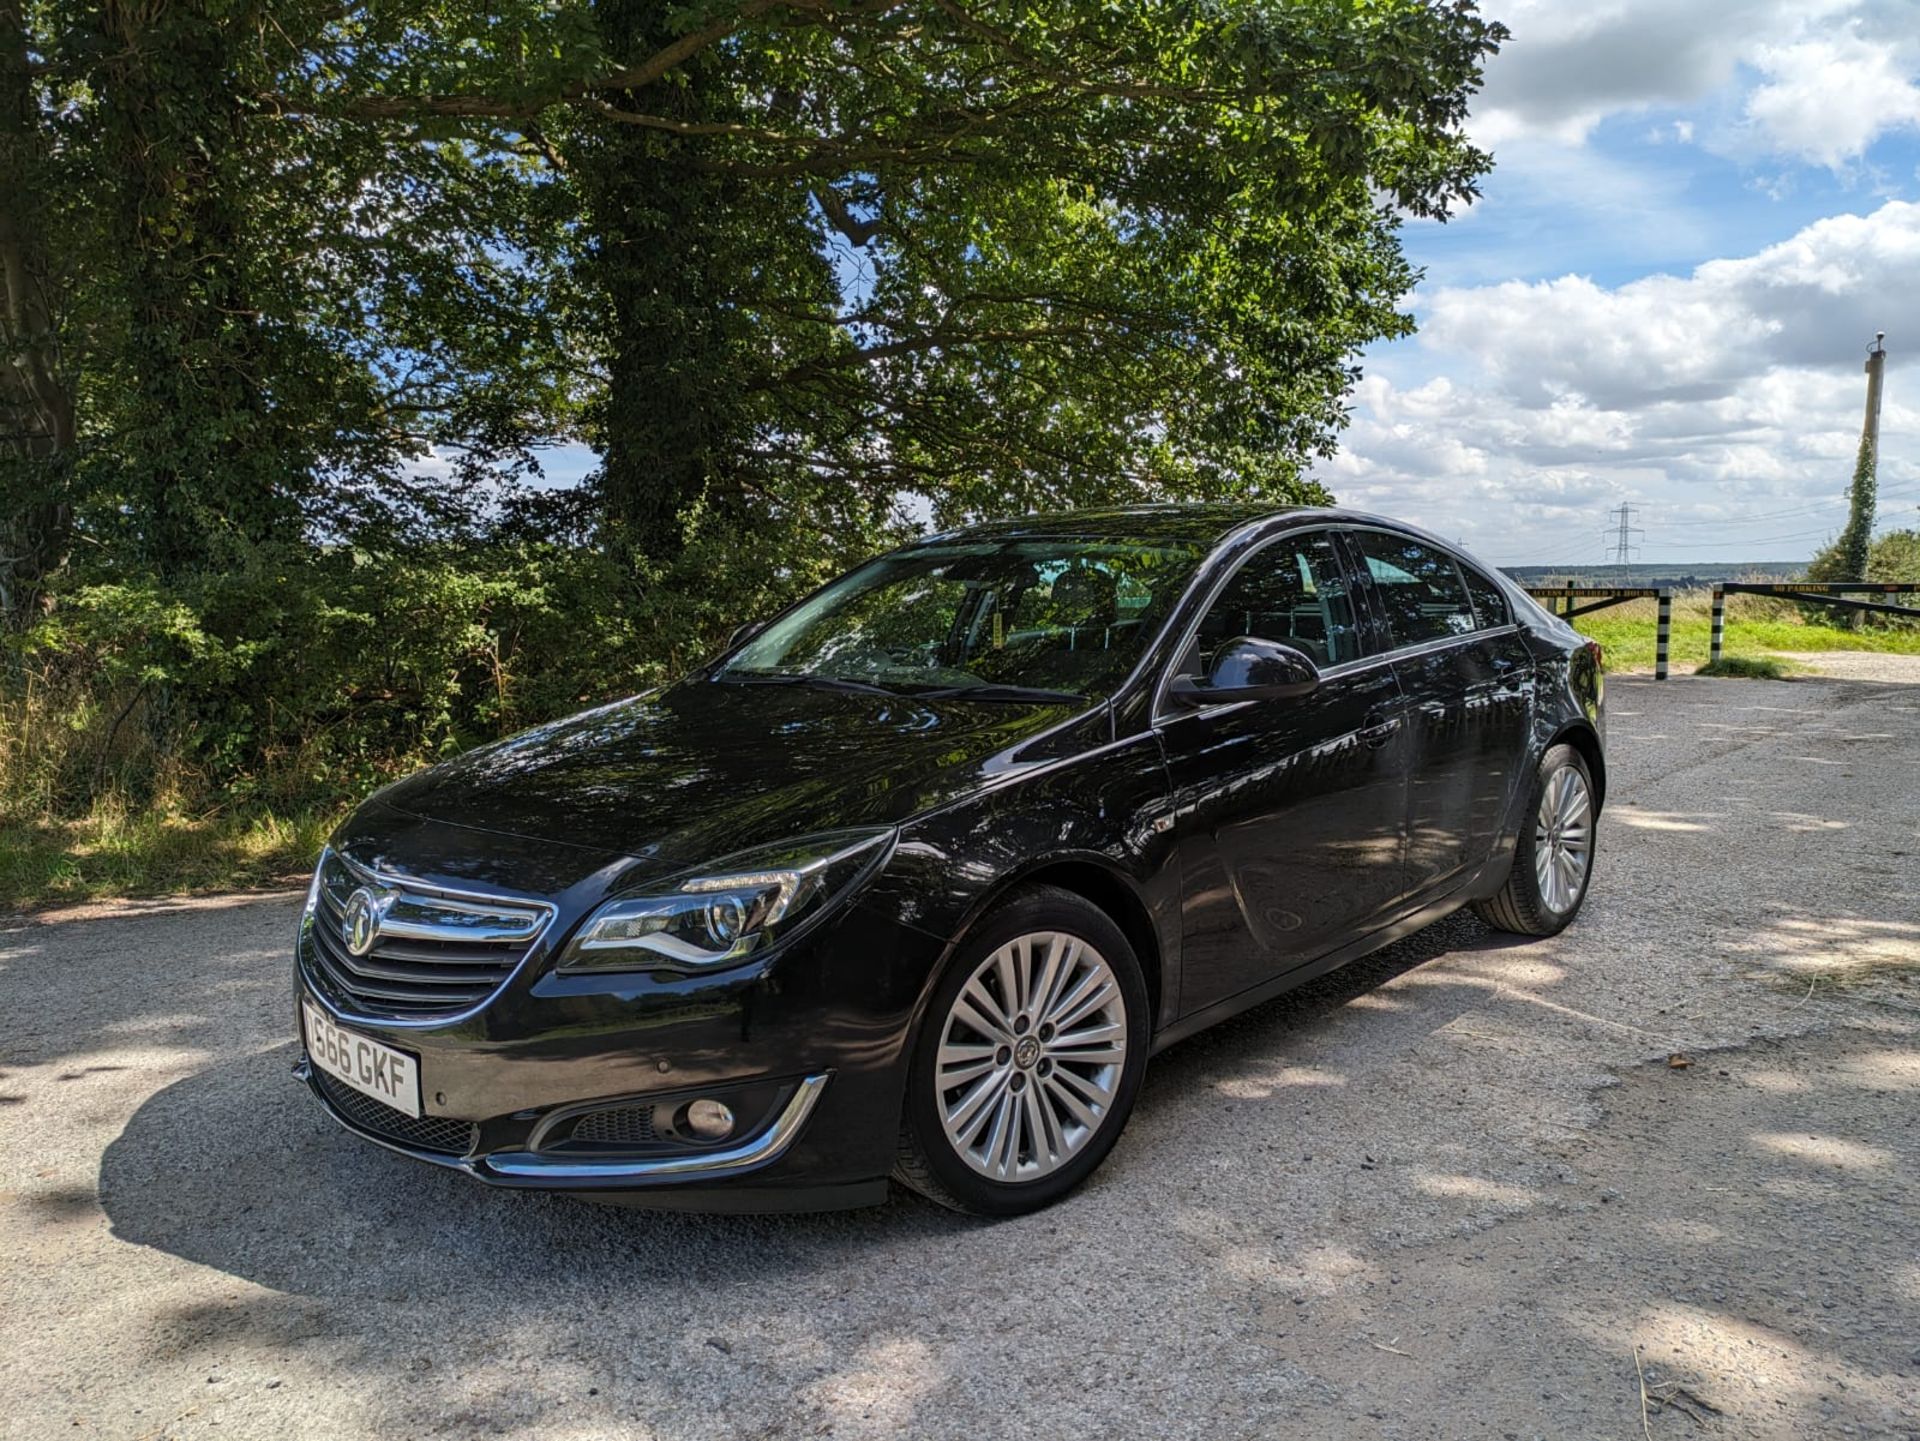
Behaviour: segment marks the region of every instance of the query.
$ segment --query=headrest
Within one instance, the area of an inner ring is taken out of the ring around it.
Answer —
[[[1052,608],[1064,622],[1076,624],[1111,624],[1117,604],[1117,585],[1112,575],[1096,567],[1084,565],[1074,565],[1057,577],[1052,586]]]

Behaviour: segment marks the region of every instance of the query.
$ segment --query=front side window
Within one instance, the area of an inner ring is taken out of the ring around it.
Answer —
[[[1059,538],[933,543],[876,559],[828,586],[749,642],[713,674],[713,680],[741,683],[779,681],[855,682],[907,693],[980,691],[980,699],[1049,698],[1105,697],[1127,677],[1185,587],[1204,553],[1199,547],[1175,543],[1132,544],[1105,539]]]
[[[1377,531],[1358,531],[1354,535],[1384,607],[1394,646],[1404,647],[1471,633],[1476,628],[1473,608],[1458,568],[1449,554],[1411,538]]]
[[[1301,650],[1322,669],[1356,659],[1360,654],[1351,595],[1328,533],[1281,537],[1250,556],[1211,605],[1196,635],[1198,652],[1189,668],[1198,675],[1209,674],[1214,654],[1223,643],[1243,636],[1280,642]]]

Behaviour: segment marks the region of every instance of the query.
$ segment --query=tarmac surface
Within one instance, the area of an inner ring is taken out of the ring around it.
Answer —
[[[1521,945],[1461,915],[1157,1057],[1122,1143],[1089,1185],[1049,1212],[1001,1224],[960,1219],[903,1193],[882,1209],[823,1216],[711,1219],[492,1191],[377,1149],[335,1128],[287,1073],[295,1054],[288,971],[297,895],[116,904],[0,921],[0,1437],[782,1437],[1920,1437],[1920,662],[1875,656],[1839,680],[1610,682],[1611,786],[1593,895],[1562,937]]]

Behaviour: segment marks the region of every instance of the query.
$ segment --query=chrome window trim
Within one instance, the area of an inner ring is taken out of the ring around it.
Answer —
[[[1320,671],[1322,679],[1339,678],[1363,672],[1396,662],[1403,662],[1472,642],[1518,633],[1522,627],[1512,623],[1500,627],[1442,638],[1364,658]],[[1240,706],[1252,705],[1258,702],[1244,700],[1225,702],[1197,708],[1178,708],[1156,719],[1155,725],[1169,723],[1191,716],[1212,715]]]
[[[298,965],[302,992],[333,1017],[348,1024],[381,1029],[425,1030],[459,1024],[479,1014],[522,974],[558,913],[557,906],[550,902],[437,885],[361,863],[328,845],[317,861],[307,904],[302,913],[297,942]],[[309,974],[313,968],[302,948],[319,943],[308,935],[318,910],[318,877],[328,858],[336,858],[360,880],[418,894],[539,912],[542,919],[525,942],[518,960],[488,995],[465,1009],[422,1018],[377,1016],[344,1009],[316,985]]]
[[[1188,622],[1178,642],[1167,657],[1154,691],[1149,724],[1155,728],[1189,716],[1215,715],[1237,707],[1256,704],[1252,701],[1233,701],[1195,708],[1172,707],[1166,698],[1177,665],[1214,602],[1240,569],[1276,542],[1322,532],[1335,535],[1366,530],[1435,547],[1458,567],[1460,562],[1450,549],[1428,538],[1379,524],[1331,521],[1281,530],[1248,551],[1241,561],[1218,577]],[[1397,661],[1410,660],[1460,644],[1520,632],[1520,625],[1510,619],[1507,624],[1390,649],[1320,670],[1322,679],[1348,676]]]

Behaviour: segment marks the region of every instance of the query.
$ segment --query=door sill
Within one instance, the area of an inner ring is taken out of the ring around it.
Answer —
[[[1149,1055],[1157,1053],[1232,1016],[1284,994],[1436,922],[1466,904],[1472,897],[1479,872],[1471,871],[1443,895],[1424,902],[1395,921],[1330,952],[1208,1006],[1169,1025],[1155,1036]]]

